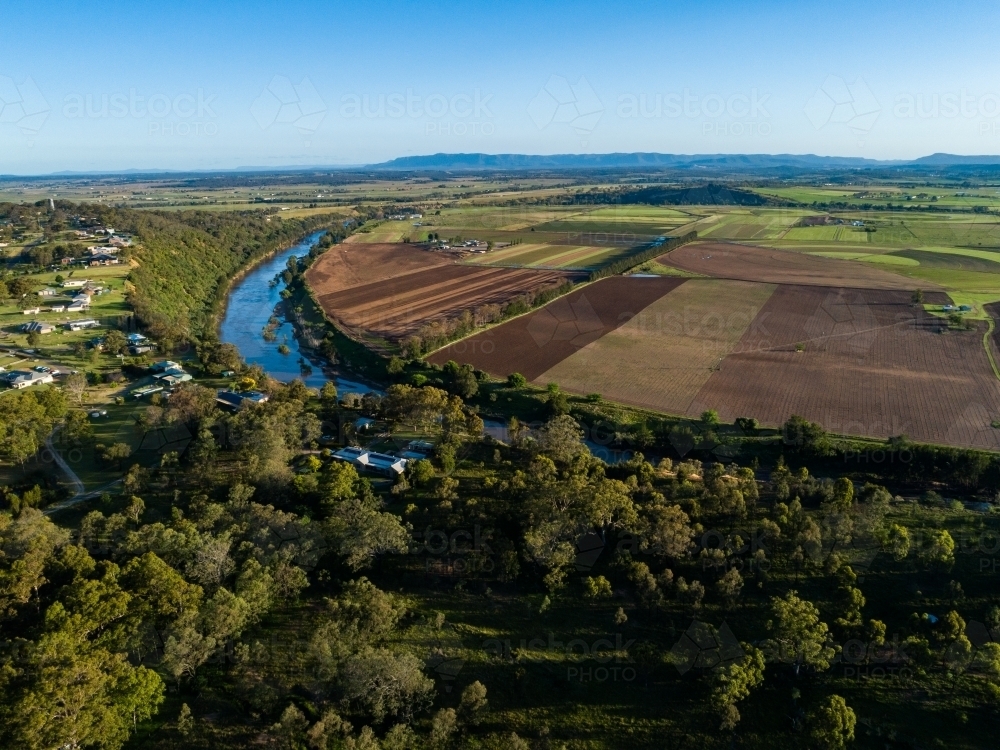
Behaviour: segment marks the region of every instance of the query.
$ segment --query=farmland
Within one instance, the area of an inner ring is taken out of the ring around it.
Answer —
[[[733,281],[692,279],[647,306],[625,324],[571,355],[535,379],[537,383],[554,382],[574,392],[598,392],[611,400],[670,413],[686,414],[692,402],[715,369],[740,340],[774,290],[773,285]],[[647,279],[636,279],[635,284],[649,283]]]
[[[823,258],[801,253],[795,253],[729,243],[693,243],[677,249],[660,258],[660,262],[687,271],[717,278],[726,278],[769,283],[811,284],[821,286],[844,286],[860,288],[895,289],[913,289],[913,282],[881,268],[837,258]]]
[[[557,287],[572,277],[557,271],[536,271],[515,269],[479,268],[455,264],[448,255],[404,245],[347,243],[323,255],[307,272],[307,280],[324,312],[346,330],[359,337],[372,336],[398,341],[433,323],[458,317],[464,312],[493,306],[498,310],[519,295],[538,292]]]
[[[681,284],[684,279],[639,279],[624,277],[611,277],[564,296],[539,310],[445,347],[428,358],[433,363],[442,364],[452,359],[470,363],[482,370],[501,377],[517,371],[532,381],[582,348],[631,320],[649,305]]]
[[[993,449],[1000,449],[1000,431],[990,425],[1000,413],[1000,388],[983,348],[984,323],[965,331],[948,331],[944,323],[911,304],[906,292],[833,289],[818,287],[781,286],[760,312],[764,319],[756,337],[748,335],[700,390],[689,412],[712,408],[726,419],[749,414],[767,424],[779,424],[791,414],[802,414],[837,433],[873,437],[904,434],[916,440]]]

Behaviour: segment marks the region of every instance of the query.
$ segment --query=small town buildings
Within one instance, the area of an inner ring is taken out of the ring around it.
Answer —
[[[40,313],[41,309],[38,307],[31,308],[27,308],[23,310],[23,315],[34,315]]]
[[[86,279],[68,279],[61,282],[61,287],[69,289],[78,288],[82,288],[86,286],[90,281]]]

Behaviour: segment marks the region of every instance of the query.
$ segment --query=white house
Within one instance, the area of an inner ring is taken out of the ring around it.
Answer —
[[[11,386],[16,389],[22,389],[33,385],[45,383],[52,383],[54,379],[52,373],[44,373],[28,371],[14,371],[8,376],[8,381]]]
[[[65,324],[66,328],[71,331],[77,331],[99,327],[98,321],[91,319],[83,319],[81,320],[71,321]]]
[[[88,279],[67,279],[60,284],[64,288],[82,288],[88,284]]]

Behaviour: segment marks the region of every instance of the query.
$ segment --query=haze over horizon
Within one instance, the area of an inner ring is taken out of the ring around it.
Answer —
[[[447,2],[417,9],[407,4],[234,3],[83,7],[58,0],[41,6],[21,5],[4,10],[10,32],[0,52],[0,174],[43,174],[62,171],[183,170],[370,164],[404,156],[440,153],[542,154],[640,152],[683,154],[811,154],[879,159],[913,159],[935,153],[1000,154],[1000,68],[990,44],[1000,9],[985,2],[965,2],[947,14],[913,12],[928,3],[842,4],[835,14],[819,2],[770,2],[754,8],[732,2],[635,4],[628,15],[595,2],[535,6],[516,2],[499,9]]]

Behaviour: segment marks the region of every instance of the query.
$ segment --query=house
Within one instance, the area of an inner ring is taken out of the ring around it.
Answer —
[[[188,373],[182,370],[179,372],[170,372],[155,376],[159,382],[172,387],[184,382],[192,380],[192,376]]]
[[[138,344],[147,340],[147,337],[141,334],[137,333],[131,333],[126,336],[126,341],[130,344]]]
[[[118,252],[119,248],[112,245],[107,246],[94,246],[88,247],[88,251],[92,256],[105,255],[113,255]]]
[[[152,364],[149,368],[150,372],[155,373],[165,372],[171,369],[182,369],[178,363],[168,360],[164,360]]]
[[[89,301],[74,300],[70,305],[66,307],[66,312],[81,312],[85,311],[89,309]]]
[[[133,345],[128,347],[128,350],[131,355],[135,356],[147,353],[154,351],[156,347],[152,345]]]
[[[265,394],[257,391],[237,392],[229,390],[218,390],[216,400],[221,406],[231,408],[235,410],[242,408],[244,404],[259,404],[267,402],[270,398]]]
[[[334,459],[354,464],[359,469],[374,472],[391,478],[395,478],[403,473],[408,463],[407,459],[388,454],[378,453],[355,447],[345,447],[331,454]]]
[[[74,288],[83,288],[89,283],[87,279],[67,279],[61,283],[61,287],[69,289]]]
[[[60,264],[63,265],[68,265],[74,262],[75,259],[71,257],[62,257],[60,260]]]
[[[65,327],[69,330],[74,332],[97,327],[100,325],[95,319],[82,319],[80,320],[71,321],[65,324]],[[72,306],[68,309],[73,310]]]
[[[53,332],[56,328],[54,326],[48,323],[44,323],[37,321],[33,321],[21,326],[22,330],[28,333],[34,333],[45,334]]]
[[[12,371],[8,377],[8,382],[10,386],[16,389],[22,389],[33,385],[53,382],[53,377],[52,373],[45,373],[29,371]]]
[[[32,315],[40,313],[41,310],[38,306],[33,308],[27,308],[23,310],[23,315]]]
[[[65,305],[55,305],[48,308],[52,312],[63,312],[67,309]]]
[[[50,297],[55,296],[60,293],[56,290],[51,288],[43,288],[37,292],[37,295],[41,297]]]
[[[162,391],[164,390],[164,386],[159,384],[154,384],[134,390],[131,394],[135,399],[140,399],[147,395]]]

